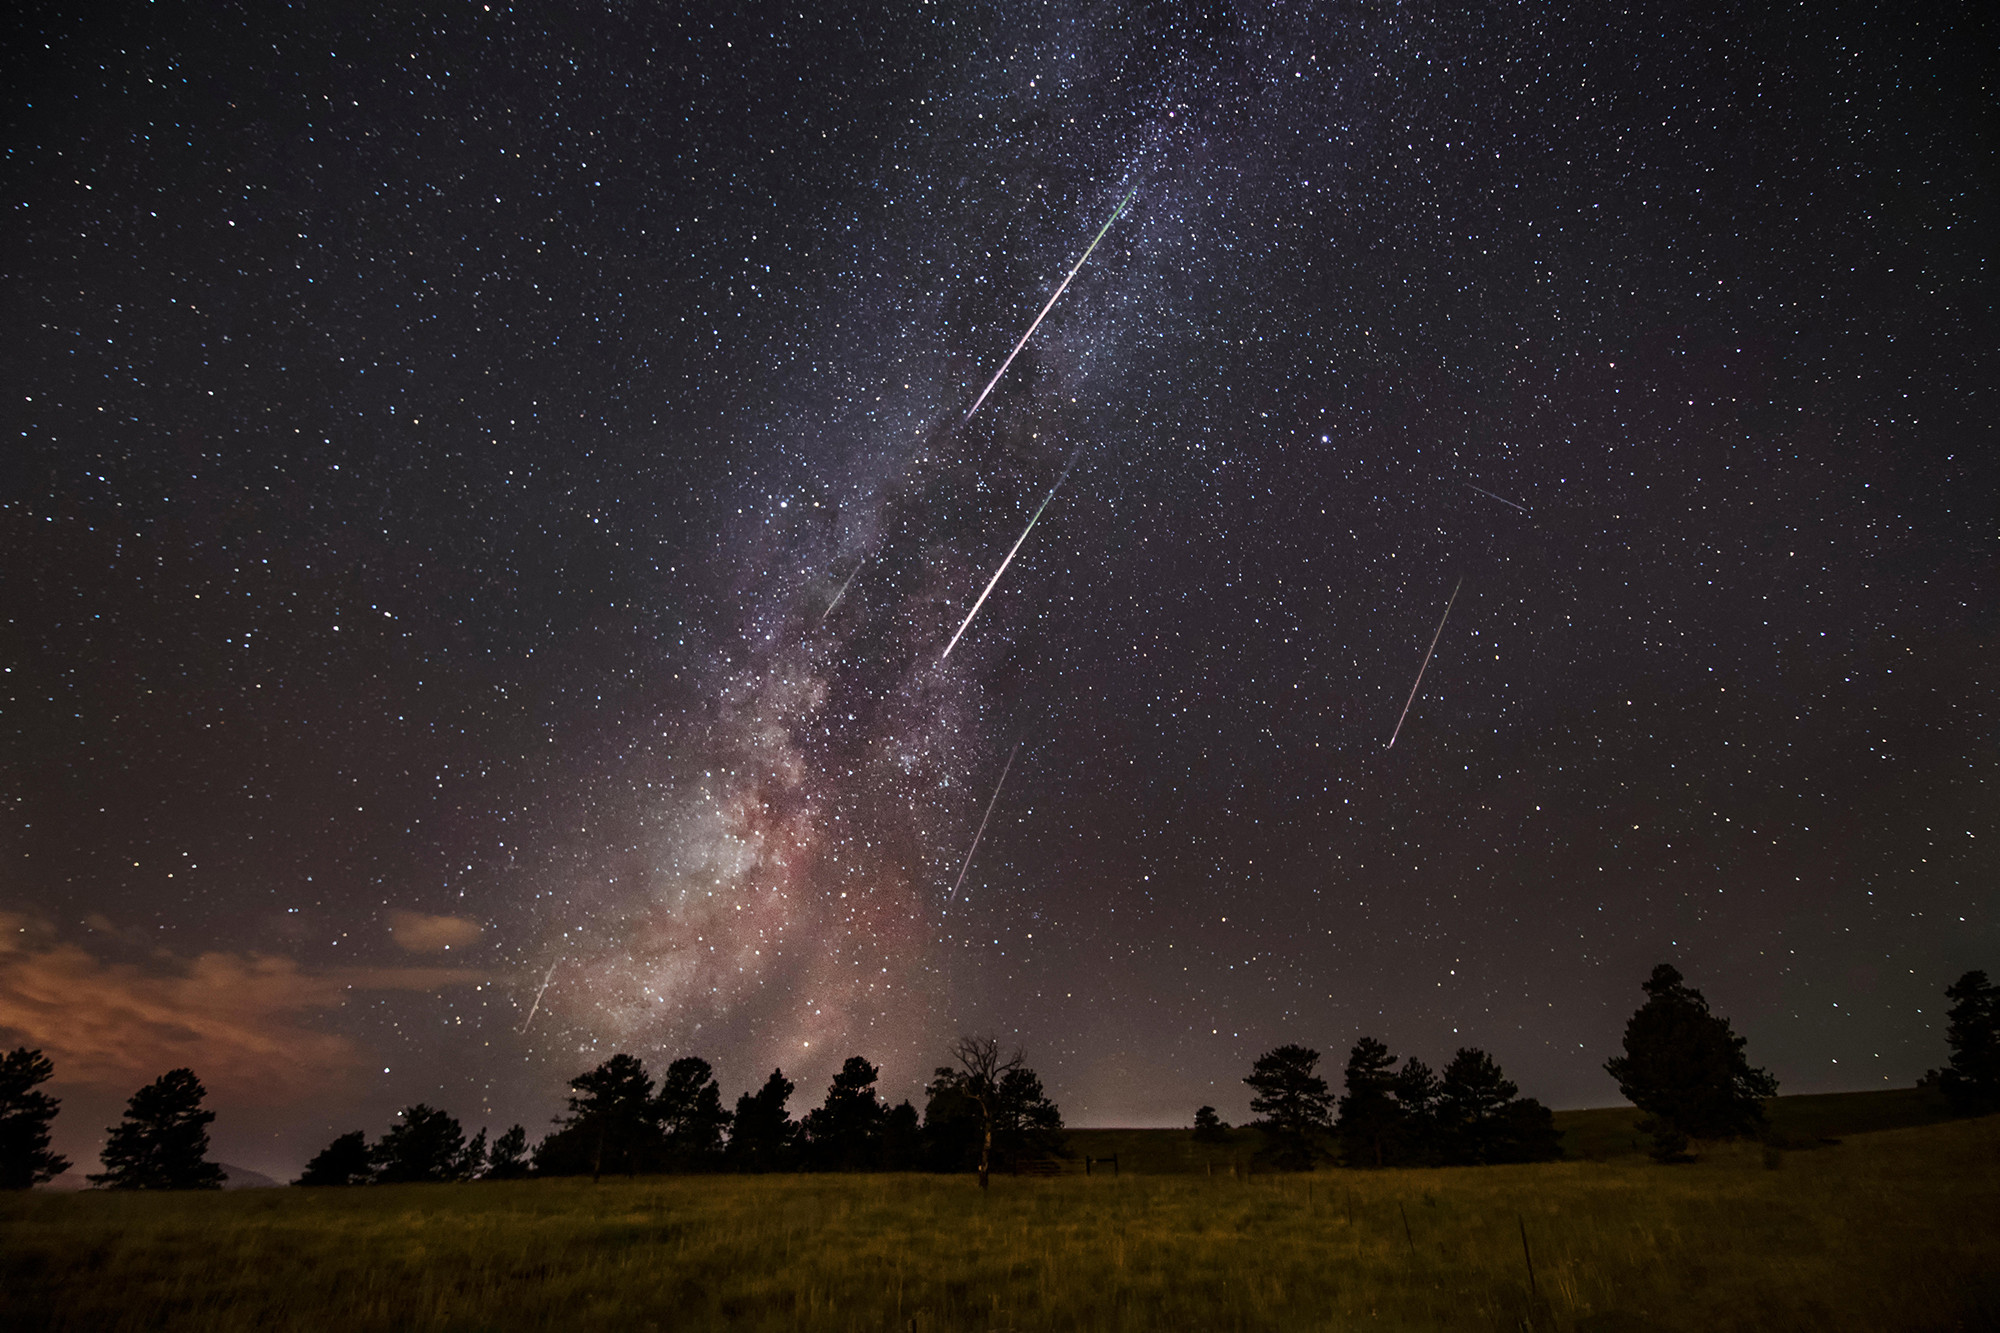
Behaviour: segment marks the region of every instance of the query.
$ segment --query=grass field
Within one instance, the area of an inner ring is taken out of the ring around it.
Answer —
[[[1768,1156],[1757,1144],[1722,1145],[1691,1165],[1663,1169],[1638,1156],[1518,1167],[1243,1177],[1200,1174],[999,1178],[983,1200],[968,1176],[694,1177],[158,1195],[24,1193],[0,1200],[0,1327],[11,1329],[853,1329],[857,1330],[1490,1328],[1511,1330],[1990,1329],[2000,1323],[2000,1117],[1848,1136],[1840,1145]],[[1522,1232],[1535,1266],[1531,1291]]]

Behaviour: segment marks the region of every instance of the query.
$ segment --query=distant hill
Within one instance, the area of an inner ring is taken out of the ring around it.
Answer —
[[[1906,1088],[1847,1093],[1783,1096],[1767,1100],[1764,1107],[1774,1143],[1800,1149],[1853,1134],[1938,1123],[1953,1118],[1940,1093],[1931,1088]],[[1649,1141],[1636,1127],[1643,1114],[1629,1104],[1624,1106],[1555,1112],[1554,1117],[1567,1157],[1599,1161],[1648,1151]]]
[[[230,1190],[281,1187],[287,1183],[250,1169],[225,1163],[218,1163],[226,1173],[225,1177],[224,1188]]]
[[[225,1173],[224,1188],[230,1190],[280,1187],[286,1183],[250,1169],[226,1163],[218,1163]],[[76,1192],[92,1188],[87,1178],[88,1173],[101,1169],[95,1164],[74,1163],[67,1171],[38,1188],[60,1192]]]
[[[1774,1139],[1781,1147],[1806,1148],[1854,1134],[1932,1124],[1953,1118],[1935,1089],[1907,1088],[1875,1091],[1778,1097],[1765,1104]],[[1114,1170],[1108,1158],[1117,1157],[1116,1170],[1144,1174],[1222,1174],[1249,1167],[1259,1146],[1255,1130],[1230,1130],[1225,1142],[1197,1143],[1189,1129],[1069,1129],[1067,1136],[1074,1157],[1062,1164],[1063,1173],[1083,1174],[1086,1157],[1107,1159],[1094,1170]],[[1566,1156],[1573,1159],[1606,1160],[1646,1153],[1649,1140],[1636,1127],[1642,1115],[1634,1106],[1623,1106],[1554,1112]]]

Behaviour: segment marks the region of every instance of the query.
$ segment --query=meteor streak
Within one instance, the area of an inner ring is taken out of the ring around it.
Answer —
[[[538,1011],[542,999],[545,994],[556,968],[562,960],[559,959],[552,963],[546,974],[529,1013],[521,1026],[517,1031],[524,1033]]]
[[[1385,750],[1393,747],[1404,721],[1420,687],[1422,677],[1434,652],[1437,643],[1463,581],[1461,576],[1456,585],[1432,640],[1412,689]]]
[[[1071,458],[1056,482],[1035,512],[1021,535],[991,578],[941,655],[940,663],[948,657],[997,583],[1069,473],[1081,451],[1080,449]]]
[[[1062,282],[1014,347],[991,380],[962,419],[961,426],[970,421],[1039,325],[1060,298],[1101,240],[1136,195],[1136,186],[1120,203]]]
[[[819,623],[823,624],[844,597],[849,588],[866,562],[866,557],[864,556],[840,587],[823,612]]]
[[[1468,482],[1467,486],[1479,493],[1497,501],[1515,508],[1525,513],[1532,512],[1524,506],[1476,485]]]
[[[1014,759],[1022,743],[1017,741],[1007,760],[987,806],[966,858],[948,897],[948,902],[953,901],[983,837],[984,832]]]

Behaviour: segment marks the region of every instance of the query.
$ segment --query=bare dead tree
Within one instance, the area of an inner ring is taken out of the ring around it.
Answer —
[[[979,1184],[982,1191],[989,1188],[991,1157],[1000,1084],[1005,1075],[1024,1066],[1025,1054],[1020,1048],[1003,1061],[997,1038],[963,1036],[951,1043],[950,1052],[963,1071],[960,1082],[963,1093],[974,1101],[980,1110],[982,1136],[978,1170]]]

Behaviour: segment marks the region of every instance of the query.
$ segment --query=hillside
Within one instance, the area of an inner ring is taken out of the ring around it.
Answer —
[[[1935,1124],[1952,1118],[1940,1095],[1931,1089],[1905,1088],[1874,1091],[1777,1097],[1765,1103],[1773,1141],[1783,1148],[1802,1149],[1854,1134]],[[1249,1168],[1258,1148],[1258,1134],[1249,1130],[1231,1130],[1227,1143],[1196,1143],[1190,1130],[1093,1128],[1068,1131],[1072,1158],[1062,1164],[1064,1173],[1084,1174],[1087,1158],[1117,1159],[1116,1170],[1141,1174],[1218,1174]],[[1554,1118],[1568,1159],[1605,1160],[1644,1154],[1648,1142],[1636,1126],[1642,1114],[1633,1106],[1556,1111]]]

